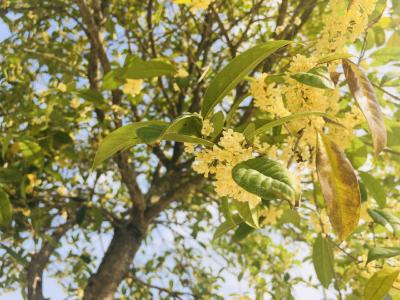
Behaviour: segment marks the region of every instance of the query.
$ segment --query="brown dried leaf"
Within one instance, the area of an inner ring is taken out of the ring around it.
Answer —
[[[342,60],[345,74],[349,88],[354,98],[357,102],[367,121],[372,135],[373,145],[376,156],[385,148],[387,141],[387,135],[382,112],[372,85],[365,74],[358,68],[358,66],[347,59]]]

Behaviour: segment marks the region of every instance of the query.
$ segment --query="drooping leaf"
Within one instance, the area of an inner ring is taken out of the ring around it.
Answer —
[[[6,226],[10,224],[12,220],[12,214],[13,212],[12,205],[7,194],[2,190],[0,188],[0,226]]]
[[[379,206],[380,207],[382,208],[386,206],[386,195],[385,191],[381,182],[368,173],[364,172],[359,172],[359,174],[367,189],[370,195],[375,199]]]
[[[351,234],[358,224],[360,214],[361,198],[357,178],[354,169],[342,150],[333,142],[329,138],[318,133],[317,136],[317,146],[316,167],[321,187],[322,193],[324,197],[330,222],[341,240],[346,239]]]
[[[238,225],[234,223],[229,221],[226,221],[224,222],[218,226],[214,233],[213,238],[213,240],[215,240],[219,238],[224,235],[231,230],[237,227]]]
[[[128,56],[125,62],[122,74],[122,78],[129,79],[144,79],[149,78],[166,75],[173,75],[176,71],[175,67],[169,63],[162,61],[154,59],[154,60],[145,61],[135,56]]]
[[[232,176],[235,182],[245,190],[258,196],[265,199],[274,198],[286,200],[292,203],[296,201],[299,195],[296,184],[293,181],[286,168],[277,162],[263,157],[257,157],[237,164],[232,170]]]
[[[393,235],[397,236],[400,230],[400,218],[399,218],[393,214],[387,209],[380,210],[374,209],[368,209],[368,213],[375,222],[381,225],[391,232],[393,233]]]
[[[369,250],[368,255],[367,263],[368,263],[377,259],[385,258],[389,258],[394,257],[400,255],[400,247],[377,247]]]
[[[255,136],[259,135],[266,132],[271,129],[277,126],[279,126],[291,121],[312,116],[318,116],[325,117],[329,119],[334,119],[334,117],[326,113],[322,112],[313,111],[310,111],[306,112],[297,113],[281,118],[277,119],[266,124],[256,129],[255,133]],[[248,138],[254,138],[250,136],[252,135],[248,135]]]
[[[318,280],[319,280],[323,287],[327,288],[331,282],[334,276],[334,262],[333,251],[331,243],[325,238],[321,234],[320,233],[314,243],[313,248],[312,257],[314,266],[317,276]]]
[[[228,219],[224,222],[219,225],[214,233],[213,240],[217,239],[224,235],[231,230],[238,227],[243,222],[240,216],[236,214],[232,214],[232,219]]]
[[[246,76],[259,64],[270,55],[279,49],[289,44],[290,41],[279,40],[277,41],[271,41],[254,47],[237,56],[231,61],[214,77],[205,93],[201,111],[202,117],[207,117],[212,111],[215,106],[222,101],[223,98]]]
[[[375,154],[378,155],[385,147],[387,143],[387,134],[382,113],[373,87],[367,77],[358,67],[358,66],[347,59],[343,59],[343,67],[349,88],[354,98],[357,102],[367,121],[371,132]]]
[[[232,241],[234,242],[238,242],[242,240],[256,230],[256,229],[250,226],[245,223],[241,223],[237,229],[232,237]]]
[[[334,83],[331,79],[327,68],[325,67],[317,67],[312,69],[307,72],[302,72],[291,74],[290,77],[303,84],[322,89],[332,89],[336,88]]]
[[[367,282],[364,291],[364,300],[381,300],[387,293],[391,288],[394,282],[399,274],[399,270],[389,268],[385,268],[375,273]]]
[[[239,214],[243,221],[250,226],[255,228],[259,228],[259,220],[258,222],[259,216],[259,210],[257,206],[252,204],[249,202],[242,202],[236,201],[235,203],[235,207],[236,207]]]
[[[97,167],[104,161],[113,155],[118,152],[126,149],[142,142],[136,133],[137,129],[147,126],[152,125],[164,125],[167,123],[160,121],[147,121],[141,122],[134,123],[121,127],[114,131],[104,138],[100,144],[93,162],[93,169]]]

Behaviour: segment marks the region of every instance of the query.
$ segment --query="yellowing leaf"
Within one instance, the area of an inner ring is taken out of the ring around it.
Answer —
[[[388,268],[382,270],[377,272],[367,281],[364,292],[364,300],[381,300],[387,293],[391,288],[394,282],[399,274],[399,270]]]
[[[332,225],[341,240],[346,239],[358,225],[360,214],[361,199],[359,187],[356,175],[354,169],[342,150],[333,142],[325,136],[318,134],[316,165],[318,176],[325,201],[329,218]]]
[[[387,143],[387,134],[382,113],[373,87],[366,76],[358,67],[358,66],[347,59],[343,59],[343,67],[349,88],[354,98],[357,102],[367,121],[371,132],[375,154],[378,155],[385,147]]]

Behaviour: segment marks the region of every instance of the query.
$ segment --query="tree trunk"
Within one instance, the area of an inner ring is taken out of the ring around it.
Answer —
[[[144,236],[144,232],[138,230],[136,226],[132,225],[127,227],[115,229],[113,238],[96,273],[91,276],[85,290],[83,300],[113,300],[119,285],[126,276],[131,266],[131,264]]]
[[[43,272],[49,262],[50,257],[56,248],[59,242],[62,237],[72,225],[72,222],[68,222],[55,230],[51,237],[51,241],[44,242],[42,247],[39,252],[33,255],[30,262],[27,267],[27,291],[28,289],[27,298],[29,300],[45,300],[42,289],[43,281]]]

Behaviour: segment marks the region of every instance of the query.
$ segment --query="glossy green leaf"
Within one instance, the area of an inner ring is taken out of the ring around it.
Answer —
[[[329,78],[329,73],[326,67],[316,67],[318,68],[314,68],[307,72],[302,72],[291,74],[290,77],[303,84],[322,89],[334,89],[335,85],[333,81]]]
[[[391,232],[395,235],[397,236],[400,231],[400,218],[399,218],[387,209],[380,210],[376,209],[368,209],[368,213],[371,217],[376,223],[381,225]]]
[[[367,263],[368,263],[377,259],[385,258],[389,258],[393,257],[398,256],[400,255],[400,247],[377,247],[369,250],[368,255]]]
[[[259,64],[270,55],[279,49],[289,44],[290,41],[279,40],[277,41],[271,41],[254,47],[237,56],[231,61],[214,77],[205,93],[201,111],[202,117],[207,117],[212,111],[215,106],[222,101],[223,98]]]
[[[394,282],[399,274],[399,270],[390,268],[386,268],[377,272],[367,281],[364,292],[364,300],[381,300],[387,293],[391,288]]]
[[[324,197],[328,215],[332,226],[338,234],[339,238],[342,240],[346,239],[353,231],[357,227],[360,215],[361,197],[357,178],[354,169],[342,150],[326,136],[317,133],[317,144],[316,167],[322,193]]]
[[[380,208],[382,208],[386,206],[386,194],[381,181],[378,180],[368,173],[364,172],[359,172],[359,174],[367,189],[370,195],[375,199],[378,204]]]
[[[314,268],[316,272],[318,280],[319,280],[323,287],[327,288],[331,282],[334,276],[334,259],[332,246],[330,242],[319,234],[317,238],[314,243],[313,248],[312,256]]]
[[[136,131],[140,128],[145,127],[151,125],[164,125],[168,123],[160,121],[144,121],[130,124],[119,128],[108,135],[103,140],[100,144],[93,162],[93,169],[97,167],[104,161],[109,158],[113,155],[118,152],[126,149],[142,142],[138,136]]]
[[[7,193],[0,189],[0,226],[6,226],[10,224],[12,220],[12,215],[13,211],[11,202],[10,201]]]
[[[141,127],[136,130],[136,133],[140,140],[147,144],[151,144],[159,140],[160,140],[161,137],[164,131],[167,127],[167,125],[163,124],[150,124],[147,126]]]
[[[346,59],[343,59],[343,67],[349,88],[354,98],[357,102],[367,121],[371,132],[374,149],[376,155],[383,151],[387,143],[387,134],[382,113],[373,87],[365,74],[359,69],[357,65]]]
[[[232,176],[235,182],[245,190],[262,198],[274,198],[291,201],[292,203],[296,201],[299,195],[296,185],[290,176],[287,169],[278,162],[262,157],[257,157],[237,164],[232,170]]]

